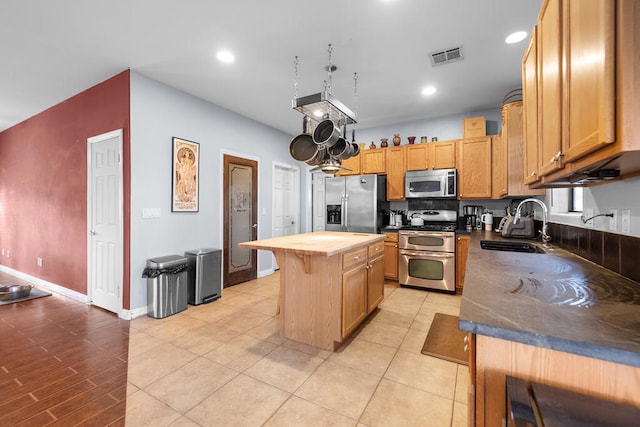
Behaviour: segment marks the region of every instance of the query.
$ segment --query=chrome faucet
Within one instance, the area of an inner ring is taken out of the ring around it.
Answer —
[[[517,207],[515,216],[513,221],[514,225],[518,223],[521,217],[521,210],[523,205],[528,202],[534,202],[538,204],[542,207],[543,211],[543,225],[541,234],[543,245],[546,246],[551,239],[547,232],[548,214],[548,210],[546,204],[540,200],[535,198],[528,198],[519,203]]]

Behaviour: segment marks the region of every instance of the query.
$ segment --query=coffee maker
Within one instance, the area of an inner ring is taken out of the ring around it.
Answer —
[[[483,211],[483,207],[476,205],[468,205],[463,207],[463,211],[466,225],[466,230],[469,231],[476,229],[482,229],[482,224],[480,220],[480,217]]]

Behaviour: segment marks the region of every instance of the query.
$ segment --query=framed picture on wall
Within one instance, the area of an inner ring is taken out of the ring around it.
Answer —
[[[173,137],[172,144],[173,148],[172,165],[172,212],[198,212],[199,208],[199,143]]]

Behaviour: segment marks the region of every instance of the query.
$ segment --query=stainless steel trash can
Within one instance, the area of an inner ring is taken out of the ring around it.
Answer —
[[[214,301],[221,297],[221,260],[222,250],[206,248],[184,252],[187,258],[188,268],[188,303],[192,305],[197,305]]]
[[[154,318],[163,318],[187,309],[187,258],[179,255],[168,255],[170,256],[159,257],[147,260],[147,268],[144,270],[143,277],[147,277],[147,315]]]

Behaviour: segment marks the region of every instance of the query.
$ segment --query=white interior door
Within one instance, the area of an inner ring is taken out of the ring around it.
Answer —
[[[123,253],[123,217],[122,206],[123,202],[122,173],[122,129],[88,138],[88,222],[88,294],[91,303],[119,315],[122,309]]]
[[[299,222],[300,212],[299,181],[299,169],[288,165],[274,164],[273,173],[273,194],[272,237],[278,237],[296,234],[300,232]]]
[[[325,231],[325,177],[324,173],[312,173],[312,190],[313,188],[312,209],[313,213],[312,218],[312,223],[313,231]]]

